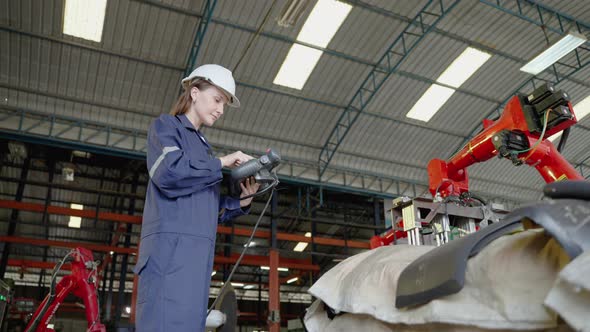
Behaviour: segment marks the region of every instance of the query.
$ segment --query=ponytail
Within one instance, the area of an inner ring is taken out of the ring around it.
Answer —
[[[189,110],[192,100],[191,96],[191,92],[190,92],[193,87],[197,87],[200,91],[212,85],[206,81],[200,78],[191,82],[189,86],[185,88],[181,95],[180,95],[171,109],[170,114],[174,116],[179,115],[185,114]]]

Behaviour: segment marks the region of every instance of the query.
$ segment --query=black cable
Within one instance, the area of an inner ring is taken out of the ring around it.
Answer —
[[[50,292],[48,295],[47,301],[45,303],[39,314],[31,324],[29,328],[24,332],[34,332],[37,328],[38,325],[45,314],[48,308],[52,303],[56,295],[55,292],[57,273],[65,263],[68,259],[76,250],[72,250],[62,259],[60,263],[55,266],[52,273],[52,278],[50,288]]]
[[[570,131],[570,127],[569,127],[564,130],[557,148],[558,152],[561,153],[563,148],[565,147],[567,140],[569,136]]]
[[[211,311],[215,306],[219,299],[219,297],[224,291],[228,284],[231,284],[231,280],[237,268],[240,264],[243,257],[249,247],[250,244],[261,220],[272,199],[273,195],[271,191],[271,194],[268,199],[265,206],[262,211],[253,229],[249,238],[244,247],[240,256],[236,262],[229,276],[223,285],[218,295],[214,301],[208,309],[206,317],[210,314]]]
[[[469,199],[478,201],[482,205],[487,205],[487,201],[485,199],[478,195],[471,192],[464,192],[461,196],[460,198],[463,200],[469,200]]]
[[[253,194],[238,198],[240,199],[238,200],[244,200],[253,197],[259,196],[264,194],[275,187],[279,182],[275,175],[274,179],[272,184],[269,185],[263,189]]]

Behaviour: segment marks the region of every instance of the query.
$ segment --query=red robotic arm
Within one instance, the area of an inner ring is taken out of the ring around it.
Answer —
[[[96,267],[91,250],[83,248],[76,248],[68,253],[62,262],[55,268],[56,272],[67,261],[72,260],[71,274],[62,278],[59,283],[55,286],[55,273],[50,292],[37,309],[29,322],[25,331],[30,332],[54,332],[48,325],[56,311],[70,293],[82,299],[84,303],[88,327],[87,332],[106,332],[105,326],[100,323],[99,310],[96,290],[97,276]]]
[[[467,168],[474,163],[483,162],[497,156],[509,159],[516,165],[526,164],[536,168],[547,183],[562,180],[582,180],[583,178],[565,159],[547,138],[574,125],[577,121],[567,94],[548,85],[543,85],[527,96],[517,95],[510,99],[498,120],[483,120],[483,131],[469,141],[463,148],[447,161],[435,158],[428,163],[429,189],[434,198],[445,198],[451,196],[460,196],[469,191]],[[403,226],[403,221],[399,221],[396,226],[381,236],[371,237],[371,248],[387,245],[396,239],[406,237],[408,233],[398,229]]]
[[[510,160],[516,165],[526,164],[535,167],[547,183],[567,179],[584,179],[581,175],[566,161],[551,142],[545,139],[556,133],[573,125],[577,122],[572,106],[567,95],[561,91],[556,91],[552,86],[544,85],[528,96],[518,95],[513,97],[506,106],[502,115],[495,121],[485,119],[483,122],[484,130],[476,136],[448,161],[433,158],[428,165],[429,183],[429,189],[433,196],[439,195],[443,198],[449,196],[458,196],[468,191],[468,184],[467,167],[475,163],[483,162],[499,155]]]

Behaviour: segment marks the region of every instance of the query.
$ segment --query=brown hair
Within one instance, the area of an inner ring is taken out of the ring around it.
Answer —
[[[191,97],[190,92],[193,87],[197,87],[201,91],[213,85],[203,79],[197,79],[190,83],[188,87],[184,89],[183,93],[180,95],[171,109],[170,114],[175,116],[178,115],[185,114],[189,109],[192,101]]]

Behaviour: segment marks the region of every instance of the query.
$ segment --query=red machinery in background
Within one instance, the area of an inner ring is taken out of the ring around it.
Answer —
[[[495,120],[484,119],[483,130],[466,144],[462,149],[447,161],[435,158],[428,163],[429,189],[435,200],[440,200],[450,197],[470,197],[468,183],[467,167],[473,164],[486,161],[496,156],[510,160],[517,166],[524,164],[535,167],[547,183],[563,180],[583,180],[582,176],[570,165],[560,153],[567,140],[569,128],[577,122],[569,97],[565,92],[555,90],[553,86],[544,85],[529,95],[517,95],[510,99],[500,117]],[[407,233],[394,227],[382,236],[374,236],[371,240],[371,248],[390,244],[397,238],[406,237]],[[561,131],[564,131],[557,149],[547,138]]]
[[[51,332],[55,331],[48,326],[53,316],[65,299],[70,293],[82,299],[84,304],[87,322],[88,322],[88,332],[106,332],[106,327],[100,323],[99,307],[97,297],[97,264],[94,260],[92,252],[87,249],[78,247],[70,251],[54,269],[49,293],[34,313],[25,330],[27,332]],[[71,262],[71,274],[63,277],[56,286],[57,273],[66,262]]]

